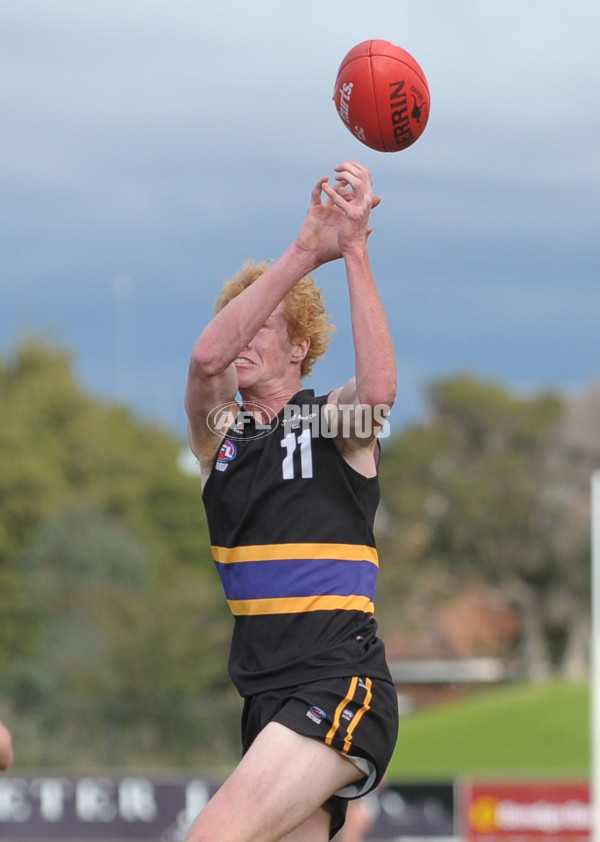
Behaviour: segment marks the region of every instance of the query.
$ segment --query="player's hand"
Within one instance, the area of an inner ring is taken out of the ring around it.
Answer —
[[[328,176],[320,178],[311,194],[311,201],[307,214],[296,241],[297,247],[310,255],[315,268],[320,265],[342,257],[346,248],[357,241],[365,243],[372,229],[367,225],[370,211],[380,203],[379,197],[372,197],[370,172],[359,164],[341,164],[335,167],[337,184],[334,188],[328,184]],[[327,197],[323,199],[323,192]]]
[[[368,224],[371,210],[380,204],[381,199],[373,195],[371,173],[363,166],[357,162],[348,162],[335,166],[337,186],[333,187],[324,182],[323,189],[331,202],[341,213],[338,229],[338,245],[342,254],[349,248],[357,244],[360,246],[365,244],[372,230]]]

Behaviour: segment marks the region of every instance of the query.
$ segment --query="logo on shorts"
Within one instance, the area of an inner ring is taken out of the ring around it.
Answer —
[[[341,718],[347,721],[348,721],[352,720],[354,716],[354,712],[347,708],[342,711]]]
[[[316,706],[311,706],[306,713],[307,717],[317,724],[321,724],[322,720],[326,718],[326,714],[323,710]]]

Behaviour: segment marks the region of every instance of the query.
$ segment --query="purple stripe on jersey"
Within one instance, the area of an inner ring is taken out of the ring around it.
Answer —
[[[349,596],[354,595],[365,596],[374,601],[378,567],[371,562],[334,559],[287,559],[278,560],[226,563],[215,562],[228,600],[241,600],[331,595]]]

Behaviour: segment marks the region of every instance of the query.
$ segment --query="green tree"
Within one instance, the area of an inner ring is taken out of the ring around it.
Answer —
[[[52,763],[115,765],[134,761],[182,763],[202,758],[217,745],[231,747],[231,721],[220,716],[216,726],[209,718],[217,696],[226,695],[227,683],[223,668],[228,629],[213,590],[206,590],[196,568],[182,565],[162,572],[151,550],[123,522],[89,507],[73,506],[44,523],[33,546],[24,555],[28,615],[35,641],[28,659],[19,660],[8,673],[7,681],[15,709],[38,718],[46,729],[62,735],[52,752]],[[29,748],[29,763],[49,762],[47,743],[42,744],[43,753]],[[227,697],[219,707],[234,709]]]
[[[477,577],[501,587],[519,610],[522,622],[522,657],[530,677],[545,678],[560,660],[572,629],[565,615],[561,621],[562,641],[557,638],[557,594],[586,613],[587,601],[579,586],[587,573],[583,537],[565,544],[570,512],[555,491],[549,464],[558,445],[557,432],[565,408],[557,395],[550,393],[525,397],[510,394],[496,384],[463,376],[433,383],[428,390],[429,413],[427,421],[398,436],[387,450],[383,466],[384,497],[395,524],[392,547],[410,568],[425,563],[444,566],[462,577]]]
[[[65,350],[36,339],[28,339],[10,359],[0,360],[0,395],[4,412],[0,416],[0,587],[0,686],[13,705],[12,717],[19,738],[21,761],[34,763],[127,762],[134,758],[163,762],[197,762],[209,752],[230,752],[237,732],[226,718],[223,728],[215,726],[214,710],[237,711],[238,699],[232,697],[225,671],[230,622],[210,553],[198,479],[183,475],[176,462],[183,442],[153,425],[141,421],[123,408],[89,397],[73,377],[71,357]],[[63,737],[57,742],[48,735],[49,725]]]

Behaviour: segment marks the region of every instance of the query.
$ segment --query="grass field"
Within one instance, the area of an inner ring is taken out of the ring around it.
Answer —
[[[397,747],[388,772],[389,780],[450,779],[462,775],[507,778],[549,777],[584,778],[588,775],[590,753],[589,744],[589,694],[587,684],[555,682],[541,685],[509,685],[476,694],[465,699],[423,709],[402,719]]]

